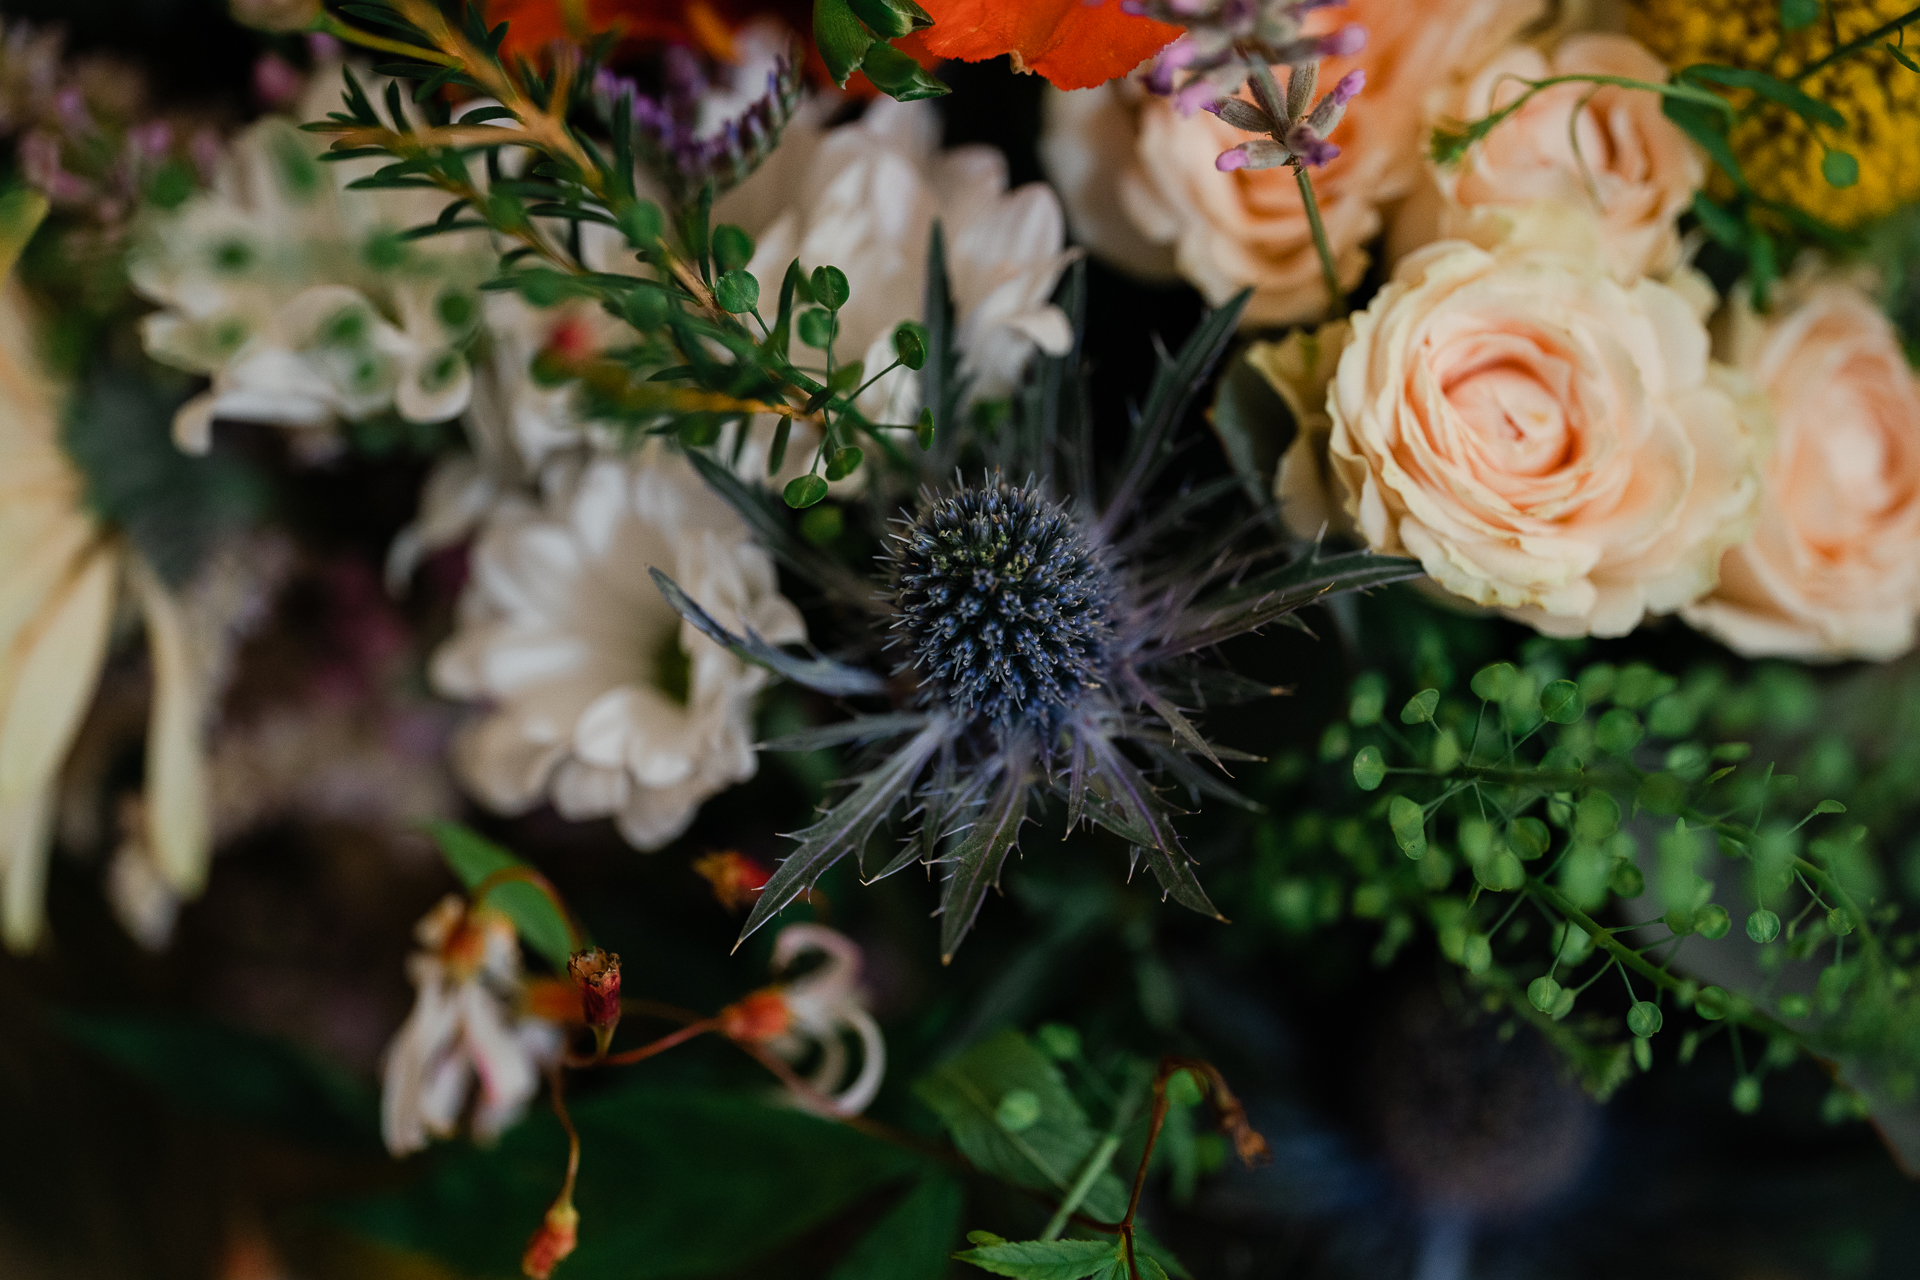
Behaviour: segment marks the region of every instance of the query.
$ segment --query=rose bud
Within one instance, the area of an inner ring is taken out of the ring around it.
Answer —
[[[596,1035],[598,1052],[604,1055],[620,1018],[620,961],[618,955],[593,947],[574,954],[568,964],[569,974],[580,993],[584,1019]]]

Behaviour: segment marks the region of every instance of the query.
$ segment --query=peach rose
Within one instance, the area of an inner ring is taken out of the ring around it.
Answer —
[[[1763,465],[1759,517],[1751,540],[1726,554],[1716,592],[1684,612],[1687,619],[1745,655],[1888,659],[1913,647],[1920,606],[1920,387],[1890,323],[1863,290],[1829,279],[1803,287],[1802,299],[1763,325],[1747,313],[1729,352],[1772,398],[1775,432],[1772,451]]]
[[[1757,491],[1752,396],[1741,396],[1739,377],[1710,364],[1707,331],[1683,294],[1651,280],[1624,287],[1590,258],[1444,242],[1408,256],[1365,313],[1356,315],[1329,394],[1329,454],[1350,518],[1375,551],[1416,556],[1440,587],[1478,603],[1504,609],[1550,634],[1615,636],[1629,632],[1647,612],[1674,611],[1713,588],[1720,555],[1747,535]]]
[[[1292,168],[1219,172],[1215,157],[1249,136],[1204,111],[1183,117],[1170,100],[1145,96],[1136,84],[1117,83],[1106,88],[1050,94],[1042,154],[1066,204],[1075,235],[1102,256],[1147,277],[1178,273],[1218,305],[1249,284],[1256,290],[1245,317],[1248,325],[1281,325],[1310,318],[1325,311],[1329,300]],[[1325,60],[1319,82],[1329,87],[1350,69],[1364,70],[1368,82],[1332,138],[1342,153],[1312,176],[1343,287],[1357,286],[1369,262],[1364,246],[1380,233],[1383,206],[1408,195],[1420,177],[1423,124],[1429,105],[1453,92],[1487,56],[1543,12],[1542,0],[1353,0],[1320,13],[1326,28],[1357,22],[1368,30],[1368,46],[1355,57]]]
[[[1394,244],[1414,247],[1438,238],[1499,238],[1509,226],[1545,205],[1587,210],[1597,218],[1601,250],[1611,271],[1623,281],[1670,271],[1681,258],[1677,221],[1704,180],[1704,165],[1694,146],[1662,112],[1660,96],[1644,91],[1574,82],[1543,90],[1497,127],[1457,165],[1433,170],[1431,183],[1411,200],[1396,221]],[[1668,78],[1665,66],[1636,41],[1622,35],[1586,34],[1564,39],[1551,59],[1535,48],[1518,45],[1503,52],[1477,76],[1450,113],[1465,121],[1483,118],[1519,99],[1526,90],[1521,81],[1576,74],[1607,75],[1660,83]]]

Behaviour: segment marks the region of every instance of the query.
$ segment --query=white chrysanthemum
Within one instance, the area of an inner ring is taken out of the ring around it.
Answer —
[[[735,632],[749,629],[776,645],[805,638],[799,613],[778,592],[773,563],[738,517],[708,490],[684,460],[653,450],[640,459],[593,461],[540,504],[509,498],[490,516],[476,544],[459,629],[434,658],[433,677],[443,693],[492,705],[455,740],[455,768],[483,802],[502,812],[523,812],[548,797],[569,820],[613,815],[627,840],[644,849],[658,848],[683,832],[706,797],[753,775],[751,705],[767,674],[744,663],[681,620],[648,576],[652,566],[667,572],[707,611]]]
[[[770,299],[795,257],[806,270],[832,264],[847,273],[851,298],[840,314],[839,358],[863,359],[871,372],[892,362],[891,334],[899,321],[921,318],[930,234],[935,219],[942,224],[964,376],[975,399],[1008,395],[1036,348],[1058,355],[1071,345],[1070,325],[1050,297],[1071,255],[1064,249],[1064,217],[1052,189],[1036,182],[1008,192],[1005,158],[985,146],[938,149],[939,119],[928,103],[874,102],[858,122],[823,131],[825,104],[811,103],[791,123],[778,148],[756,174],[715,205],[714,220],[739,224],[758,240],[750,269]],[[911,421],[918,412],[918,378],[902,369],[868,391],[861,408],[882,421]]]
[[[486,237],[464,232],[410,243],[398,233],[434,219],[447,201],[436,193],[406,190],[347,192],[346,183],[367,174],[370,162],[320,163],[324,140],[299,131],[290,119],[269,117],[240,134],[220,163],[211,188],[148,223],[129,259],[134,286],[162,308],[142,323],[147,352],[167,364],[212,377],[212,388],[184,405],[175,419],[175,436],[187,450],[204,450],[213,418],[232,417],[307,429],[392,411],[413,422],[448,420],[466,409],[472,382],[465,351],[480,320],[479,284],[493,268]],[[320,99],[302,105],[303,119],[326,112],[339,80],[337,69],[322,69],[312,78]]]

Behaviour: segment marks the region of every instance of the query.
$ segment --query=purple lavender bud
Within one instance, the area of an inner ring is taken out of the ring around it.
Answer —
[[[1365,28],[1358,24],[1349,24],[1334,33],[1315,42],[1321,56],[1328,57],[1352,56],[1364,49],[1367,37]]]
[[[1221,152],[1216,159],[1216,170],[1223,172],[1232,172],[1246,167],[1249,159],[1245,143]]]
[[[1186,116],[1219,100],[1222,95],[1218,87],[1206,78],[1202,77],[1189,82],[1174,95],[1174,105],[1181,115]]]
[[[1326,97],[1338,105],[1343,106],[1354,98],[1365,88],[1366,74],[1363,69],[1355,69],[1345,74]]]
[[[1308,124],[1297,125],[1286,134],[1285,144],[1306,166],[1315,168],[1324,167],[1340,154],[1340,148],[1324,139]]]

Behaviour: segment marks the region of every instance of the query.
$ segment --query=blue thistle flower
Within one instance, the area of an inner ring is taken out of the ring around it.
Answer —
[[[894,540],[895,628],[911,652],[907,667],[958,716],[981,715],[1005,727],[1022,715],[1057,721],[1085,690],[1101,687],[1111,646],[1115,595],[1112,579],[1070,514],[1035,489],[1014,487],[996,478],[981,486],[928,500],[922,515]]]
[[[1219,777],[1229,753],[1206,742],[1176,699],[1264,697],[1278,691],[1206,666],[1201,656],[1225,640],[1261,628],[1329,594],[1418,576],[1418,562],[1360,552],[1323,559],[1317,553],[1256,573],[1278,549],[1237,553],[1231,535],[1194,538],[1187,524],[1243,488],[1238,477],[1192,487],[1142,520],[1141,500],[1170,457],[1169,438],[1234,331],[1246,295],[1208,316],[1176,357],[1164,358],[1112,489],[1098,502],[1077,352],[1040,362],[1019,418],[984,451],[1000,471],[977,484],[924,493],[921,512],[891,537],[888,592],[874,604],[889,625],[874,643],[906,650],[890,681],[870,669],[789,654],[754,636],[728,633],[656,569],[655,580],[685,618],[745,659],[834,697],[884,697],[907,706],[793,734],[761,746],[772,751],[897,742],[811,825],[794,834],[795,848],[770,877],[744,927],[742,939],[810,889],[827,869],[851,853],[871,881],[919,861],[945,869],[940,910],[942,959],[950,959],[997,879],[1037,796],[1045,792],[1065,801],[1068,826],[1091,822],[1125,838],[1168,897],[1218,919],[1172,823],[1176,812],[1155,777],[1179,784],[1196,803],[1204,794],[1250,806]],[[719,461],[694,451],[688,455],[714,488],[769,537],[784,562],[839,600],[851,600],[844,569],[788,534],[759,498]],[[958,395],[945,374],[958,364],[939,338],[926,367],[925,398],[950,424]],[[938,226],[930,253],[929,330],[950,336]],[[908,839],[878,868],[868,857],[898,813]],[[1084,274],[1076,267],[1064,285],[1070,315],[1084,309]],[[952,449],[937,431],[932,456],[944,472]],[[997,477],[1006,472],[1037,477],[1020,487]],[[1185,551],[1155,553],[1178,534]],[[1065,500],[1048,496],[1062,476]]]

